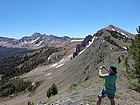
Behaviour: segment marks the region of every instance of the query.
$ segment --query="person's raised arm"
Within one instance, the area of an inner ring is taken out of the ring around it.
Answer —
[[[100,77],[104,76],[102,74],[102,70],[103,66],[100,66],[99,73],[99,77]]]

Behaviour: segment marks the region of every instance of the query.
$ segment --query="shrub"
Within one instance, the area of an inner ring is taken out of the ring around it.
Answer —
[[[52,96],[53,95],[58,94],[58,89],[56,85],[54,83],[51,87]]]
[[[51,89],[50,87],[47,91],[47,97],[50,98],[51,96]]]
[[[28,100],[28,105],[34,105],[34,103],[29,101]]]
[[[54,95],[58,94],[58,89],[56,85],[54,83],[47,91],[47,97],[49,98]]]

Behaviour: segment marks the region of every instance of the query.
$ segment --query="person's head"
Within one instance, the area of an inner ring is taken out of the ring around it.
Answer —
[[[111,73],[112,74],[116,74],[117,72],[117,68],[114,66],[110,66],[109,69]]]

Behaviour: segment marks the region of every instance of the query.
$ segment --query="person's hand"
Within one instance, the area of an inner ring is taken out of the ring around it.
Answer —
[[[104,66],[100,66],[100,69],[104,68],[102,67]]]
[[[102,65],[102,68],[105,68],[105,65]]]

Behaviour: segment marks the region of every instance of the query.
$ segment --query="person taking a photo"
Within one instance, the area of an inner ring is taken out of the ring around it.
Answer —
[[[116,90],[116,86],[117,74],[116,76],[117,72],[117,68],[115,66],[111,66],[108,68],[107,68],[104,66],[100,66],[99,73],[99,77],[103,78],[104,80],[104,85],[103,89],[99,92],[97,99],[96,105],[100,105],[101,103],[101,99],[107,96],[108,96],[109,100],[110,98],[111,105],[115,105],[115,101],[114,100]],[[106,74],[102,74],[102,70],[104,69],[108,72]]]

